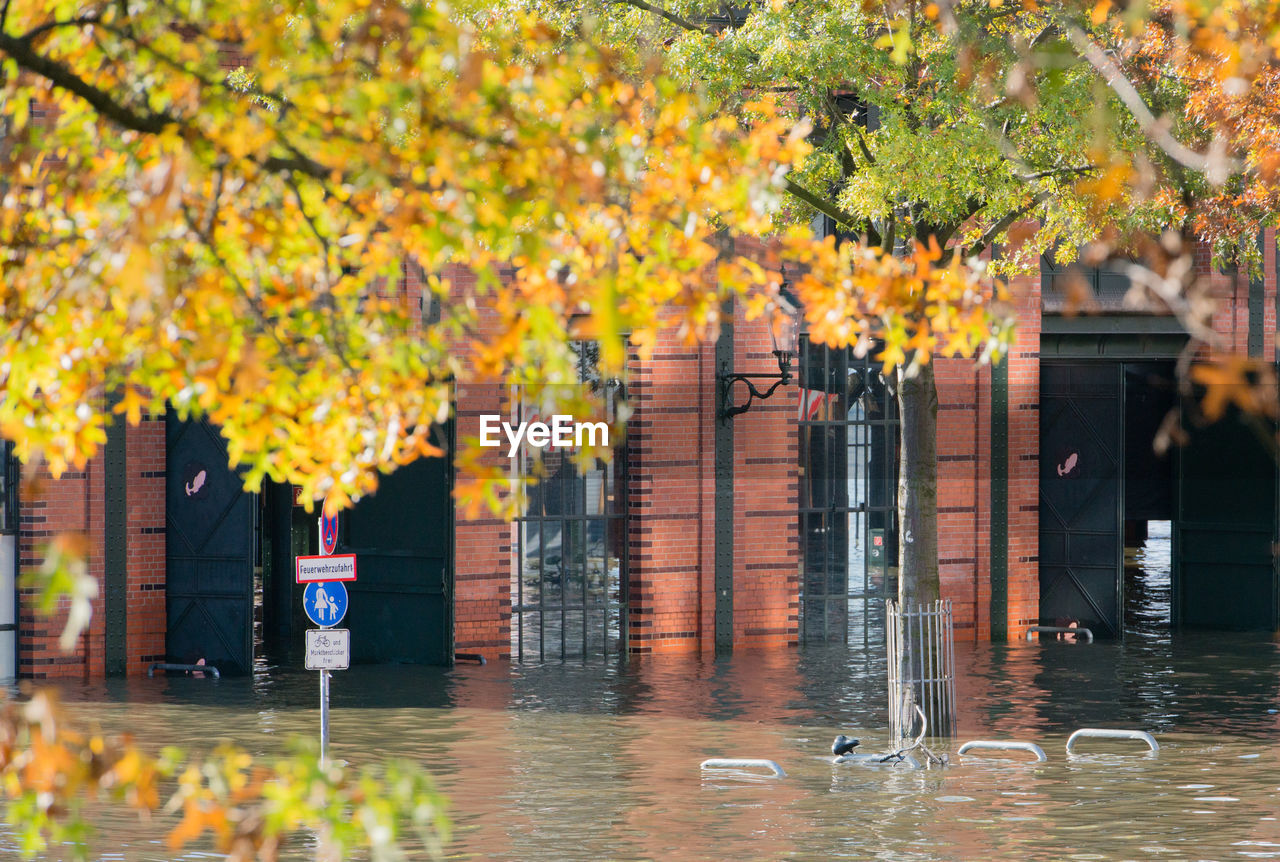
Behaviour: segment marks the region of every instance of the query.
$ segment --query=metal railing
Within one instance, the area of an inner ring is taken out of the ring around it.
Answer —
[[[1076,741],[1081,738],[1099,738],[1133,740],[1145,742],[1151,752],[1159,751],[1160,746],[1151,734],[1144,731],[1118,729],[1083,728],[1072,733],[1067,742],[1066,747],[1067,754],[1072,754]]]
[[[964,743],[958,750],[957,755],[963,755],[974,750],[1025,751],[1034,755],[1037,762],[1044,762],[1049,759],[1042,749],[1034,743],[1022,741],[975,740]]]
[[[766,759],[748,758],[715,758],[704,760],[700,765],[700,769],[706,770],[711,769],[731,769],[764,768],[768,769],[772,772],[774,777],[783,778],[787,776],[782,767],[774,761]]]
[[[902,611],[895,600],[889,599],[886,603],[887,616],[886,633],[888,660],[887,664],[890,728],[892,740],[911,739],[917,705],[923,713],[928,727],[933,728],[933,736],[952,736],[955,732],[955,699],[954,646],[951,601],[939,600],[930,605],[920,605],[914,610]]]
[[[209,676],[215,679],[220,679],[220,673],[217,667],[209,664],[193,664],[163,663],[157,662],[150,665],[148,669],[148,677],[153,677],[156,670],[182,672],[192,675],[199,674]]]

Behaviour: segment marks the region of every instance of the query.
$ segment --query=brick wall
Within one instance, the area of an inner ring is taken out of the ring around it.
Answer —
[[[1011,285],[1018,323],[1016,341],[1008,357],[1008,599],[1007,614],[1009,639],[1021,637],[1028,626],[1037,624],[1039,615],[1038,544],[1039,483],[1039,389],[1041,310],[1041,284],[1039,275],[1016,278]]]
[[[65,653],[57,645],[66,620],[66,601],[57,613],[47,616],[37,613],[35,590],[19,590],[18,675],[37,678],[103,676],[105,669],[104,555],[105,492],[103,458],[101,454],[88,462],[83,470],[68,470],[56,481],[41,465],[24,466],[20,504],[19,564],[21,573],[34,573],[45,563],[47,543],[60,535],[68,537],[87,556],[88,572],[98,582],[99,595],[93,602],[93,615],[89,628],[72,651]],[[140,426],[127,429],[125,446],[127,478],[126,548],[126,672],[132,675],[144,673],[151,662],[165,659],[165,535],[164,486],[165,444],[164,417],[145,417]]]
[[[714,524],[716,388],[714,344],[688,345],[671,330],[662,333],[648,362],[634,361],[628,394],[634,409],[627,428],[629,573],[626,593],[629,599],[629,649],[635,653],[701,650],[714,648]]]
[[[634,410],[628,426],[630,563],[628,589],[630,613],[629,647],[634,654],[715,649],[715,441],[718,401],[714,344],[688,345],[673,332],[663,333],[649,361],[635,363],[629,392]],[[750,411],[734,418],[733,639],[736,648],[794,645],[798,640],[798,441],[794,402],[782,395],[753,405]],[[739,308],[734,319],[735,370],[750,373],[778,373],[770,338],[764,321],[748,322]]]
[[[989,637],[990,562],[989,558],[990,490],[990,368],[966,359],[938,359],[935,370],[939,399],[937,448],[938,454],[938,543],[941,595],[952,601],[957,639],[985,639]]]
[[[455,568],[453,591],[454,605],[454,646],[456,652],[479,654],[491,659],[509,658],[511,654],[512,558],[512,526],[482,510],[470,513],[458,505],[455,512],[454,554]],[[501,387],[494,385],[459,387],[455,394],[456,408],[455,439],[460,442],[479,436],[479,418],[481,414],[508,415]],[[442,274],[449,280],[454,298],[474,297],[476,278],[463,267],[451,266]],[[496,335],[498,323],[495,316],[483,313],[483,301],[477,303],[482,311],[476,325],[479,336],[490,337]],[[501,449],[486,450],[482,464],[504,468],[510,463]],[[465,364],[471,354],[472,346],[464,341],[454,345],[455,352]]]
[[[730,420],[734,423],[734,647],[797,645],[799,625],[799,434],[793,388],[780,389],[768,400],[754,402],[749,411]],[[740,307],[735,316],[735,372],[775,374],[779,373],[767,320],[747,321]]]
[[[1268,228],[1264,233],[1263,248],[1265,288],[1263,310],[1263,333],[1264,341],[1262,357],[1269,362],[1276,357],[1277,339],[1277,309],[1276,304],[1277,288],[1277,230]]]
[[[643,362],[633,357],[630,393],[633,411],[628,430],[629,645],[635,653],[708,651],[714,647],[716,362],[714,344],[689,345],[673,331],[662,334],[652,355]],[[734,644],[740,648],[791,645],[798,641],[798,440],[793,399],[784,394],[756,404],[734,422]],[[939,553],[943,595],[955,603],[957,637],[978,642],[990,638],[990,461],[991,369],[968,360],[939,360]],[[1038,617],[1038,485],[1040,278],[1027,276],[1012,283],[1018,318],[1017,342],[1009,355],[1008,636],[1016,638]],[[128,510],[127,514],[128,672],[137,674],[164,654],[164,419],[155,416],[127,433]],[[498,659],[511,656],[512,529],[499,519],[458,509],[455,519],[454,634],[456,650]],[[85,535],[91,574],[102,583],[103,465],[100,457],[55,482],[38,466],[24,469],[19,555],[23,572],[40,567],[45,542],[63,531]],[[19,672],[25,676],[99,676],[103,671],[103,612],[98,598],[92,626],[73,652],[62,654],[55,645],[63,618],[38,616],[29,590],[19,597]],[[1248,273],[1213,276],[1223,303],[1214,326],[1237,351],[1248,346]],[[747,320],[739,308],[734,317],[736,371],[774,374],[776,367],[765,323]],[[459,391],[456,437],[475,436],[480,413],[501,412],[499,386]],[[1274,232],[1265,241],[1265,357],[1275,355],[1276,254]],[[459,297],[474,283],[464,269],[448,271]],[[421,287],[421,272],[406,268],[403,285],[412,297]],[[1209,255],[1202,248],[1196,266],[1208,273]],[[478,325],[483,332],[494,321],[482,315]],[[494,450],[494,464],[506,464],[505,454]],[[457,345],[465,363],[467,345]]]
[[[490,659],[509,658],[511,654],[512,560],[512,526],[482,510],[471,515],[459,505],[455,517],[454,638],[456,652],[478,654]],[[506,414],[498,386],[460,386],[457,392],[456,427],[455,434],[458,441],[479,436],[480,414]],[[508,462],[504,451],[495,449],[486,451],[485,463],[505,467]]]
[[[935,370],[938,389],[939,563],[942,597],[952,600],[956,638],[978,642],[991,639],[991,440],[992,368],[967,359],[938,359]],[[1006,358],[1008,379],[1008,614],[1008,637],[1017,637],[1037,622],[1039,603],[1038,570],[1038,467],[1040,330],[1040,277],[1036,275],[1014,279],[1010,286],[1017,316],[1016,341]]]
[[[126,638],[127,672],[131,675],[144,673],[152,662],[166,660],[166,548],[165,475],[166,457],[165,416],[146,416],[138,427],[129,429],[126,436],[127,502],[127,634]]]
[[[101,525],[102,458],[90,460],[83,470],[67,471],[56,482],[40,464],[24,465],[22,489],[27,494],[20,502],[19,565],[21,574],[38,570],[45,560],[45,547],[60,534],[75,534],[78,551],[87,552],[88,572],[101,583],[103,559],[99,528],[94,529],[93,516],[98,512]],[[101,676],[103,672],[102,628],[102,598],[95,600],[93,623],[72,651],[64,653],[57,644],[65,623],[67,602],[63,601],[58,611],[48,617],[37,612],[35,591],[23,588],[19,593],[18,620],[18,672],[20,676],[37,678]],[[96,506],[93,501],[95,494],[99,499]]]

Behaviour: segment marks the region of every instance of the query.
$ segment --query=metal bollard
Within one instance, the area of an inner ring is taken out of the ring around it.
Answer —
[[[963,755],[972,750],[1016,750],[1025,751],[1033,754],[1038,762],[1044,762],[1048,760],[1047,756],[1039,746],[1031,742],[1017,741],[977,740],[963,743],[957,753]]]
[[[1144,742],[1148,745],[1151,752],[1159,751],[1159,745],[1152,735],[1144,731],[1116,729],[1083,728],[1072,733],[1067,742],[1066,747],[1067,754],[1071,754],[1078,738],[1102,738],[1136,740]]]

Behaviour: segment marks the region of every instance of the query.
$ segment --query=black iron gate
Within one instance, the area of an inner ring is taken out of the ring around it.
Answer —
[[[883,381],[879,364],[869,356],[857,359],[849,348],[837,349],[811,343],[806,336],[800,343],[798,413],[800,446],[801,636],[804,642],[840,641],[866,646],[883,641],[885,629],[885,598],[896,595],[897,549],[896,497],[899,423],[894,395]]]
[[[252,669],[253,567],[253,495],[244,492],[241,479],[229,468],[226,446],[218,431],[205,421],[182,422],[171,411],[166,420],[166,610],[167,622],[166,651],[170,661],[189,662],[202,658],[225,674],[248,674]]]
[[[1221,420],[1207,426],[1196,422],[1184,404],[1183,424],[1191,439],[1177,451],[1178,480],[1177,515],[1174,525],[1174,571],[1173,616],[1176,625],[1190,627],[1271,631],[1277,628],[1277,578],[1275,569],[1276,491],[1275,429],[1257,417],[1244,417],[1232,408]]]
[[[1041,367],[1040,399],[1039,548],[1040,616],[1048,624],[1063,618],[1075,619],[1101,637],[1120,637],[1122,632],[1123,518],[1123,364],[1116,362],[1044,362]]]

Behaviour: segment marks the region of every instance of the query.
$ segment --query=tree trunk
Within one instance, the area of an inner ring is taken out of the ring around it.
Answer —
[[[901,443],[898,500],[899,530],[899,565],[898,602],[903,609],[911,609],[920,604],[931,604],[940,598],[938,558],[937,490],[938,484],[936,443],[938,400],[932,362],[919,368],[915,377],[907,378],[900,367],[897,373],[898,392],[897,396],[901,426]]]
[[[910,379],[900,367],[897,372],[897,397],[901,426],[901,443],[898,492],[899,542],[898,604],[900,615],[912,613],[940,598],[938,562],[936,437],[938,401],[932,364],[926,364]],[[938,664],[930,642],[911,634],[923,624],[922,618],[915,616],[911,627],[906,627],[905,617],[899,616],[898,653],[888,658],[898,666],[899,693],[890,692],[890,698],[898,697],[900,727],[891,729],[902,737],[897,744],[904,746],[916,727],[915,706],[921,707],[932,734],[946,733],[950,720],[937,709],[938,701],[923,694],[924,679],[936,677]]]

